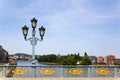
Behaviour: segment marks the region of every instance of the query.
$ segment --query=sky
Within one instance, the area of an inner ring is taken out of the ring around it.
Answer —
[[[29,29],[28,34],[27,38],[28,38],[32,37],[31,32],[32,34],[32,29],[30,20],[35,17],[38,20],[36,30],[36,37],[40,39],[38,28],[42,26],[44,26],[46,29],[43,42],[39,41],[35,47],[35,54],[37,55],[50,54],[57,54],[64,55],[73,53],[79,53],[82,57],[86,51],[87,52],[89,56],[99,56],[114,55],[118,58],[120,58],[120,0],[0,0],[0,45],[10,53],[8,54],[23,53],[32,54],[32,47],[30,43],[30,41],[25,41],[24,38],[22,31],[22,27],[25,25],[30,28]]]

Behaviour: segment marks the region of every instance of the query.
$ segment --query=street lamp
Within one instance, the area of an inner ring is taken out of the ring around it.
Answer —
[[[34,17],[31,21],[32,28],[35,29],[37,24],[37,21]]]
[[[39,27],[39,32],[41,39],[35,37],[36,31],[35,30],[37,23],[37,21],[34,17],[31,21],[31,25],[33,29],[32,32],[32,37],[31,37],[27,39],[27,36],[29,28],[25,25],[26,26],[22,27],[22,29],[25,41],[29,41],[28,40],[31,42],[32,48],[32,63],[34,66],[35,62],[35,46],[37,43],[37,41],[42,41],[43,39],[43,37],[45,33],[45,29],[42,25],[40,29]]]
[[[39,32],[41,39],[42,41],[43,39],[43,37],[45,33],[45,29],[42,25],[40,29],[39,27]]]
[[[26,26],[22,27],[23,34],[26,41],[27,33],[28,35],[28,30],[29,28],[25,25]]]

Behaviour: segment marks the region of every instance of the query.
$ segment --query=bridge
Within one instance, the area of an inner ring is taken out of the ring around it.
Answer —
[[[70,65],[62,66],[64,65],[58,66],[50,66],[52,65],[48,66],[15,66],[11,65],[13,66],[0,66],[0,80],[21,80],[22,77],[22,80],[33,80],[33,77],[36,80],[120,80],[120,66],[80,66]]]

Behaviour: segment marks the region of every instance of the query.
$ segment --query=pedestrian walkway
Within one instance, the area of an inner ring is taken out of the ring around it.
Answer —
[[[120,80],[120,78],[115,77],[117,78],[90,78],[92,77],[88,78],[89,77],[85,78],[64,78],[60,77],[62,78],[0,78],[0,80]]]

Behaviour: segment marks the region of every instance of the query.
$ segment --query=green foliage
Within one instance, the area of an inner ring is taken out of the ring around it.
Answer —
[[[57,56],[54,54],[50,54],[48,55],[43,55],[38,57],[40,58],[35,58],[40,62],[45,62],[56,63],[60,65],[76,65],[77,61],[81,60],[81,58],[78,53],[76,56],[76,54],[72,54],[64,56]]]
[[[9,56],[7,51],[1,47],[0,48],[0,62],[3,63],[10,61],[9,60],[8,56],[9,58]]]
[[[83,65],[91,65],[91,61],[90,61],[89,57],[85,51],[84,56],[81,61],[80,64]]]
[[[80,64],[83,65],[90,65],[91,63],[88,55],[87,54],[86,52],[84,55],[84,57],[82,57],[78,54],[80,53],[76,54],[70,54],[63,56],[57,56],[54,54],[45,55],[39,56],[40,57],[36,59],[40,62],[45,62],[56,63],[60,65],[76,65],[77,62],[80,61]]]
[[[58,57],[54,54],[48,54],[50,55],[45,55],[39,56],[38,61],[41,62],[56,62],[57,58]]]
[[[75,54],[71,54],[66,56],[61,56],[57,58],[57,63],[61,65],[76,65],[77,61],[78,61],[82,58],[78,55]]]
[[[94,63],[91,65],[105,65],[105,63]]]

